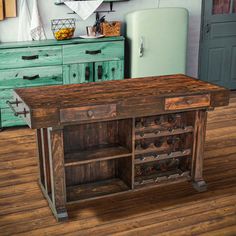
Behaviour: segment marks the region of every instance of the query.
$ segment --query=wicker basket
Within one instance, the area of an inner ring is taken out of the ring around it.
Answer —
[[[102,34],[107,37],[118,36],[120,36],[121,32],[121,22],[119,21],[114,21],[112,22],[105,22],[101,23],[101,34]]]

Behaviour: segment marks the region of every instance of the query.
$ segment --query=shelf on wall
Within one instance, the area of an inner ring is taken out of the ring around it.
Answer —
[[[104,0],[104,2],[121,2],[128,1],[130,0]],[[64,5],[64,2],[55,2],[55,5]],[[82,1],[80,0],[73,0],[76,1]]]

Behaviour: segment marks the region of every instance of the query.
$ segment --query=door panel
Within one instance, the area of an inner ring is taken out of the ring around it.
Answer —
[[[208,68],[208,75],[207,77],[209,82],[220,83],[221,83],[221,79],[224,75],[223,74],[225,67],[224,69],[225,53],[225,49],[223,48],[211,48],[213,49],[209,49]]]
[[[236,89],[236,80],[234,79],[235,75],[235,70],[233,69],[235,65],[236,58],[236,54],[234,49],[236,46],[236,15],[234,12],[234,8],[236,4],[236,0],[203,0],[203,5],[201,40],[200,45],[199,68],[199,78],[203,80],[211,82],[227,87],[231,89]]]
[[[213,39],[219,38],[222,37],[236,37],[236,21],[234,22],[229,22],[217,23],[213,23],[211,27],[210,38]]]
[[[231,51],[232,53],[231,67],[230,80],[230,86],[235,87],[236,87],[235,83],[236,85],[236,44],[232,49]]]
[[[123,67],[124,63],[123,60],[118,61],[100,62],[95,63],[95,76],[94,74],[95,81],[100,81],[115,80],[119,80],[123,79],[124,75],[123,74],[124,69]]]
[[[81,63],[83,64],[78,64],[64,65],[63,68],[63,80],[64,84],[73,84],[84,83],[93,82],[93,63]]]

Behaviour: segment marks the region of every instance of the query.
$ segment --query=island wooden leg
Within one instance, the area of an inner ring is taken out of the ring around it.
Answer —
[[[51,174],[52,186],[52,210],[58,221],[63,221],[68,219],[68,214],[66,208],[66,190],[65,179],[64,158],[64,152],[63,133],[63,129],[55,129],[53,128],[48,130],[49,136],[49,140],[51,144],[51,148],[49,149],[50,157]]]
[[[203,110],[198,110],[200,111],[196,111],[195,119],[194,138],[193,153],[192,172],[192,176],[193,186],[197,191],[202,192],[207,190],[207,185],[203,178],[203,167],[204,151],[204,147],[206,131],[207,115],[207,111]]]

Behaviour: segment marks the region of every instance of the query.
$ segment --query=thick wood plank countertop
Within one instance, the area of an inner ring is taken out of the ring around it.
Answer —
[[[67,123],[68,119],[64,119],[64,112],[62,115],[61,111],[71,111],[68,109],[79,108],[92,109],[97,106],[100,111],[105,114],[110,112],[112,120],[115,118],[120,119],[135,116],[142,116],[167,112],[167,110],[173,110],[177,106],[177,110],[186,109],[187,104],[189,109],[199,107],[213,108],[227,105],[229,101],[229,90],[222,87],[183,75],[178,75],[162,76],[121,80],[117,81],[111,81],[81,84],[54,86],[40,87],[20,89],[15,89],[15,99],[23,101],[26,111],[28,108],[29,114],[28,125],[33,128],[40,127],[46,127],[60,125],[63,123]],[[89,113],[91,120],[102,119],[101,113],[96,117]],[[169,98],[173,98],[173,100],[165,100]],[[107,109],[104,105],[110,105]],[[184,98],[185,104],[181,103]],[[80,119],[81,123],[85,119]],[[18,109],[23,108],[20,105]]]

